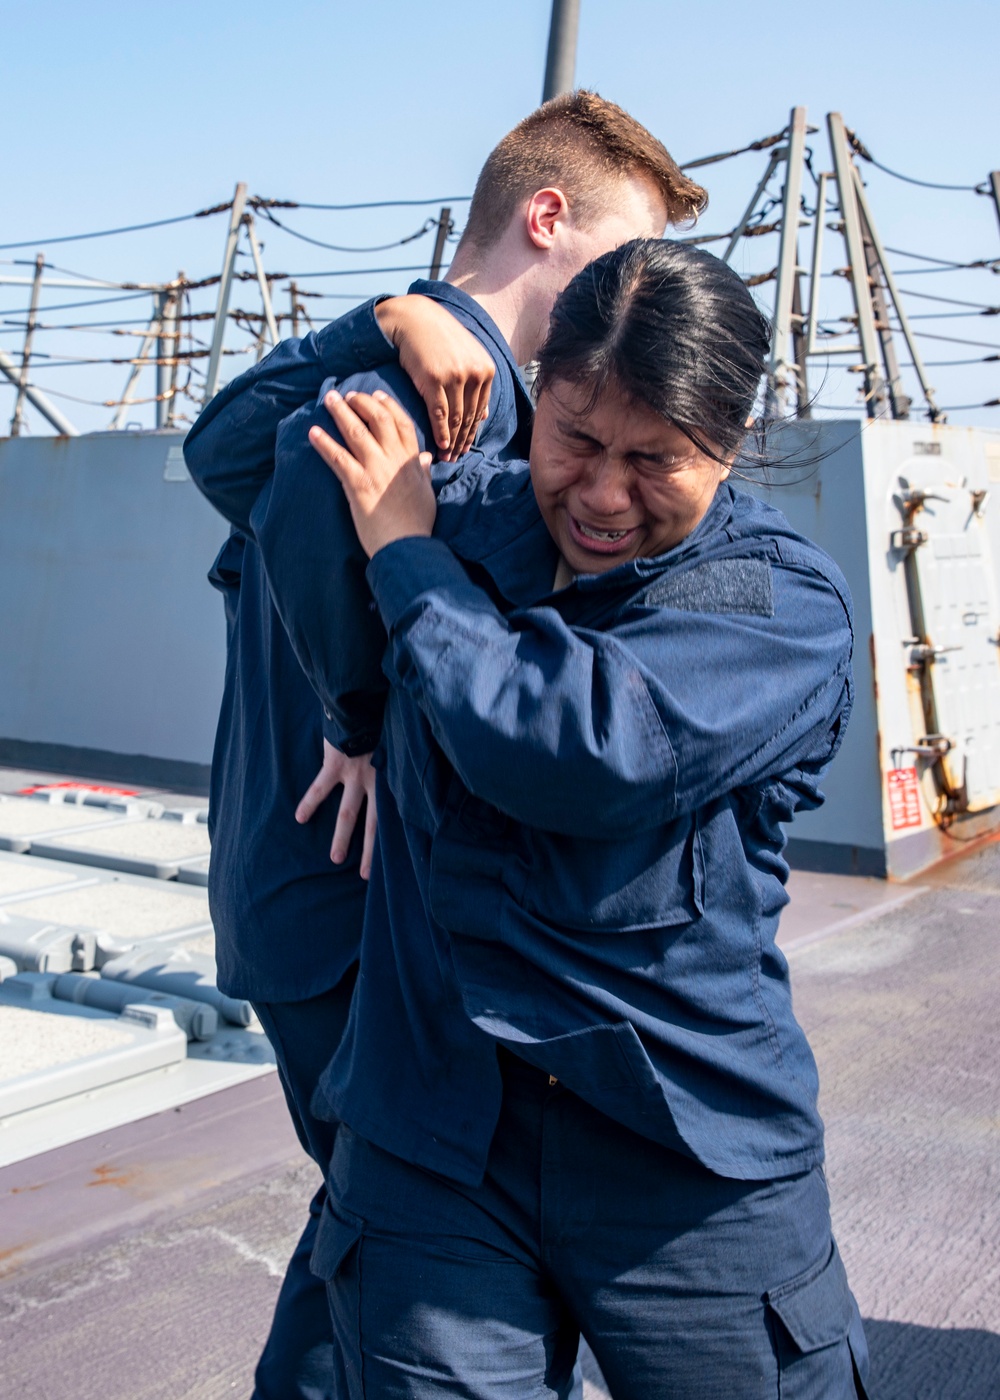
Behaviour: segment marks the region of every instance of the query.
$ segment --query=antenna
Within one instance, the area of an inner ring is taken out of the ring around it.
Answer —
[[[751,285],[774,278],[776,284],[768,390],[768,412],[779,417],[786,412],[790,392],[794,389],[797,417],[809,417],[807,362],[810,355],[850,355],[861,359],[851,368],[864,375],[864,398],[868,416],[904,420],[910,417],[911,401],[904,392],[890,314],[894,315],[919,383],[930,422],[944,422],[918,348],[853,155],[866,153],[839,113],[828,113],[827,126],[834,169],[816,175],[817,187],[808,306],[804,311],[801,284],[807,270],[799,262],[799,229],[809,221],[802,218],[802,172],[807,160],[806,137],[817,129],[808,126],[805,107],[795,107],[782,137],[783,145],[772,148],[763,177],[730,237],[722,260],[729,262],[740,240],[758,231],[758,225],[752,222],[771,179],[780,165],[784,165],[779,260],[774,272],[751,280]],[[858,341],[850,344],[821,342],[819,313],[824,237],[827,230],[842,234],[849,264],[838,272],[849,281]],[[841,219],[828,224],[828,196],[835,195]],[[1000,178],[991,179],[1000,201]]]
[[[429,280],[433,281],[440,280],[443,266],[446,243],[447,238],[453,227],[450,208],[446,206],[441,208],[439,217],[437,221],[437,230],[429,273]]]

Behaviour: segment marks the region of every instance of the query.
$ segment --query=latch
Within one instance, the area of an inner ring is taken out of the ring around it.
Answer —
[[[989,489],[981,488],[970,491],[973,515],[978,519],[983,519],[985,514],[985,509],[989,496]]]
[[[929,537],[926,532],[921,531],[914,527],[909,526],[892,532],[890,536],[890,549],[900,552],[908,553],[927,542]]]
[[[897,751],[903,753],[913,753],[921,757],[937,760],[952,751],[955,746],[953,741],[944,735],[932,734],[920,738],[915,745],[903,748]]]
[[[933,662],[938,656],[963,649],[963,647],[959,644],[949,646],[937,647],[931,644],[919,643],[912,645],[911,658],[911,663],[926,663]]]

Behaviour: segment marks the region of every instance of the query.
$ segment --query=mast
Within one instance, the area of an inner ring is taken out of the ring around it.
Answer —
[[[580,0],[553,0],[542,98],[543,102],[573,89],[574,85],[579,18]]]

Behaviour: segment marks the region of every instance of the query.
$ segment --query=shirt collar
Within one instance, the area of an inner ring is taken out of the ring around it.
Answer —
[[[476,300],[463,290],[443,281],[432,281],[420,278],[414,281],[408,288],[409,294],[425,296],[450,305],[474,322],[509,368],[515,387],[515,393],[533,413],[533,404],[520,368],[516,363],[509,345],[492,318]]]
[[[724,481],[719,487],[705,514],[692,532],[669,550],[657,555],[638,558],[605,573],[593,575],[579,575],[577,581],[582,587],[597,588],[605,586],[619,586],[633,578],[645,580],[677,565],[693,554],[702,552],[712,536],[725,531],[733,515],[734,498],[732,489]]]
[[[530,606],[550,596],[559,553],[539,513],[526,463],[498,472],[491,472],[479,492],[465,528],[459,528],[448,541],[456,554],[485,568],[503,596],[516,606]],[[601,574],[577,575],[575,585],[586,592],[633,588],[703,551],[715,535],[728,540],[727,528],[734,512],[734,493],[727,483],[722,483],[701,521],[689,535],[670,550],[658,555],[636,559]]]

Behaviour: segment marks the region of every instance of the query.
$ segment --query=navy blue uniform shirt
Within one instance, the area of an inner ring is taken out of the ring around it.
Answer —
[[[356,543],[339,561],[347,587],[355,590],[351,680],[345,681],[348,703],[327,715],[306,679],[273,604],[251,518],[272,477],[279,421],[302,404],[312,406],[333,380],[345,388],[400,388],[394,350],[377,325],[372,301],[305,339],[285,341],[257,366],[232,382],[208,405],[185,441],[185,458],[197,485],[235,528],[209,574],[225,598],[229,642],[224,694],[212,766],[210,821],[213,847],[209,893],[215,930],[219,985],[227,994],[262,1001],[304,1000],[332,987],[358,955],[366,888],[359,874],[360,838],[353,841],[347,862],[338,868],[328,858],[340,795],[335,792],[306,826],[294,822],[295,807],[321,766],[323,737],[355,754],[370,751],[377,739],[385,687],[380,664],[385,639],[364,578],[364,557]],[[411,288],[443,303],[492,353],[497,369],[482,443],[497,456],[515,439],[521,455],[530,425],[530,402],[509,351],[491,319],[466,294],[445,284],[417,281]],[[331,475],[305,442],[297,462],[286,461],[287,489],[299,504],[296,527],[273,545],[271,562],[280,575],[322,555],[335,531],[342,498]],[[426,411],[410,386],[410,407],[423,440],[430,436]],[[345,382],[346,375],[384,365],[381,373]],[[298,466],[308,504],[301,507]]]
[[[551,591],[557,560],[524,470],[491,475],[484,467],[476,493],[454,509],[443,496],[434,539],[402,539],[377,553],[367,573],[390,639],[385,666],[392,685],[379,755],[379,840],[366,913],[360,972],[346,1038],[321,1084],[331,1112],[376,1145],[422,1167],[473,1184],[481,1179],[502,1096],[495,1044],[504,1043],[616,1120],[735,1179],[764,1179],[804,1172],[823,1158],[815,1064],[792,1011],[787,964],[774,943],[787,873],[782,822],[822,801],[818,781],[839,745],[850,709],[852,629],[848,589],[834,562],[791,529],[778,512],[724,485],[697,530],[672,550]]]

